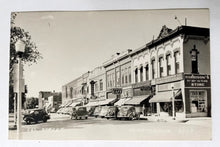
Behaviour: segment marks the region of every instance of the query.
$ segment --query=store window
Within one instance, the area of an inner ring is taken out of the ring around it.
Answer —
[[[207,112],[207,91],[197,90],[192,90],[191,89],[190,94],[191,113],[202,112]]]
[[[180,52],[178,51],[174,53],[175,63],[175,74],[180,73]]]
[[[171,54],[169,54],[166,56],[167,66],[167,76],[171,75]]]
[[[163,62],[162,64],[163,60],[163,57],[160,57],[159,60],[159,76],[162,77],[163,77],[163,64],[162,66]]]

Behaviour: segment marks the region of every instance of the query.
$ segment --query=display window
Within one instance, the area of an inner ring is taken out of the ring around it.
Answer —
[[[190,99],[191,113],[202,112],[207,112],[207,91],[203,90],[190,90]]]

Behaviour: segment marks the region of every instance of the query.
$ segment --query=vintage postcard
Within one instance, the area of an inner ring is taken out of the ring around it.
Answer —
[[[142,140],[146,141],[153,140],[212,140],[212,109],[210,59],[210,36],[209,9],[157,9],[157,10],[71,11],[11,12],[10,49],[10,67],[8,121],[9,127],[8,132],[8,139],[31,140]]]

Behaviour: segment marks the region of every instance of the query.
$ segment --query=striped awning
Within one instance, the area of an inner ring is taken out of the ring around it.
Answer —
[[[130,100],[132,98],[122,98],[113,105],[117,106],[121,106],[125,104],[125,102]]]
[[[150,103],[163,102],[171,102],[172,101],[173,93],[172,91],[166,91],[164,92],[159,92],[149,100]],[[179,91],[175,91],[175,98],[180,96],[181,94],[181,90],[177,90]],[[175,101],[182,100],[180,99],[175,99]]]
[[[149,95],[144,95],[142,96],[136,96],[131,99],[130,100],[125,102],[124,104],[129,105],[138,105],[145,100],[151,96]]]

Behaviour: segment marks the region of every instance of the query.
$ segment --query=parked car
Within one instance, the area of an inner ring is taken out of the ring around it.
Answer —
[[[37,122],[39,121],[47,122],[48,119],[50,119],[50,115],[48,115],[48,113],[43,109],[37,109],[30,111],[30,112],[29,114],[25,114],[23,118],[23,119],[27,124],[31,124],[31,122],[39,123]]]
[[[101,106],[97,106],[94,111],[93,116],[97,118],[99,115],[102,107]]]
[[[130,119],[128,120],[139,119],[140,117],[140,113],[137,112],[134,106],[121,106],[117,116],[118,119]]]
[[[73,107],[71,117],[71,119],[87,119],[88,117],[88,111],[87,113],[86,107]]]
[[[109,106],[102,106],[100,112],[98,116],[102,118],[104,118],[107,114]]]
[[[104,117],[108,119],[111,118],[116,118],[117,120],[117,115],[119,110],[117,106],[109,106],[107,112],[106,116]]]
[[[93,116],[93,114],[95,110],[96,107],[94,106],[90,107],[86,107],[88,108],[87,111],[88,109],[88,114],[89,116]]]

